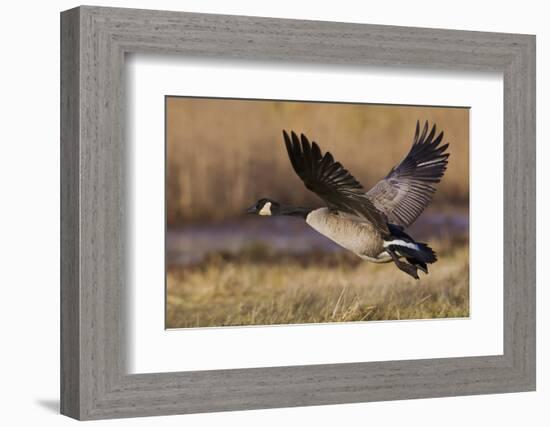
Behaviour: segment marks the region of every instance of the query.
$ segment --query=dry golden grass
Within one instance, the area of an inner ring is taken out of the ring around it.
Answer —
[[[403,158],[411,145],[417,120],[437,123],[438,128],[445,131],[445,142],[449,142],[451,155],[448,169],[434,199],[435,205],[451,202],[466,205],[468,198],[468,155],[469,111],[463,108],[450,108],[262,101],[179,98],[172,97],[167,99],[167,226],[178,226],[195,221],[223,220],[240,215],[245,208],[261,197],[271,197],[282,202],[310,206],[320,206],[320,201],[302,185],[290,166],[282,139],[282,128],[304,133],[340,161],[368,188],[387,174],[391,167]]]
[[[466,242],[440,240],[430,244],[438,251],[439,261],[430,267],[430,274],[416,281],[390,264],[379,265],[365,262],[346,252],[334,254],[311,254],[301,257],[274,253],[265,247],[252,247],[237,256],[214,254],[196,267],[169,267],[167,281],[167,328],[173,328],[244,325],[290,324],[306,323],[459,317],[467,317],[469,313],[469,271],[468,248]]]

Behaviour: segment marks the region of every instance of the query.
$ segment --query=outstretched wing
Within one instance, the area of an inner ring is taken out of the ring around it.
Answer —
[[[372,203],[361,184],[338,162],[334,161],[333,157],[328,151],[323,155],[318,145],[314,142],[310,143],[306,136],[301,134],[300,138],[292,131],[290,138],[287,132],[283,131],[286,148],[293,168],[308,189],[318,195],[327,205],[331,210],[344,212],[356,216],[360,220],[366,220],[384,234],[388,233],[387,225],[384,216]]]
[[[435,123],[428,135],[428,121],[425,124],[421,135],[419,122],[417,122],[415,135],[412,147],[407,155],[398,165],[393,168],[385,178],[377,183],[367,194],[374,206],[385,214],[389,222],[404,227],[411,225],[428,205],[431,201],[435,192],[434,184],[439,182],[447,167],[449,153],[444,153],[449,144],[439,146],[443,138],[443,131],[436,137],[436,126]]]

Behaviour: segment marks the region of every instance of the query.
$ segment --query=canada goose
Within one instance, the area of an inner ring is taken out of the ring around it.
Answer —
[[[389,172],[387,176],[366,193],[360,183],[328,152],[323,155],[316,142],[311,143],[303,133],[299,138],[296,133],[283,131],[284,140],[292,167],[308,189],[316,194],[325,202],[326,206],[316,209],[288,206],[264,197],[248,209],[248,213],[264,216],[285,215],[302,217],[313,229],[364,259],[376,263],[394,262],[396,267],[418,280],[418,270],[428,273],[427,264],[437,262],[436,254],[427,244],[414,241],[404,230],[413,223],[431,201],[435,191],[434,184],[440,181],[447,167],[449,153],[444,153],[449,144],[439,146],[443,138],[443,131],[436,136],[436,125],[428,132],[428,122],[426,122],[421,133],[418,121],[412,146],[405,158]]]

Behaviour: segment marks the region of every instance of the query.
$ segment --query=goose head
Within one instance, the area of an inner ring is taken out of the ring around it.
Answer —
[[[254,214],[262,216],[269,216],[276,215],[280,214],[280,204],[274,200],[266,198],[261,198],[263,199],[258,200],[255,204],[249,207],[245,212],[249,214]]]

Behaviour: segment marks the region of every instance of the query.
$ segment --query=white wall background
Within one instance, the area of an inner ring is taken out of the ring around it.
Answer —
[[[0,316],[2,327],[0,361],[3,371],[0,377],[1,424],[6,425],[67,425],[73,421],[58,414],[59,350],[59,11],[76,6],[79,2],[58,0],[49,2],[7,2],[2,5],[0,87]],[[458,2],[426,1],[363,2],[348,0],[333,2],[285,0],[260,1],[256,0],[120,1],[94,1],[97,5],[295,18],[537,34],[538,114],[538,259],[542,261],[538,268],[538,392],[526,393],[298,408],[108,421],[110,425],[124,426],[169,425],[205,426],[308,425],[329,426],[349,424],[464,427],[472,424],[545,426],[550,424],[550,373],[548,359],[550,336],[548,332],[550,293],[544,286],[549,277],[542,267],[549,250],[541,243],[548,238],[548,224],[542,220],[549,215],[547,184],[550,173],[543,165],[548,156],[549,125],[543,120],[550,115],[548,81],[550,73],[550,30],[545,2],[532,0],[487,2],[464,0]]]

